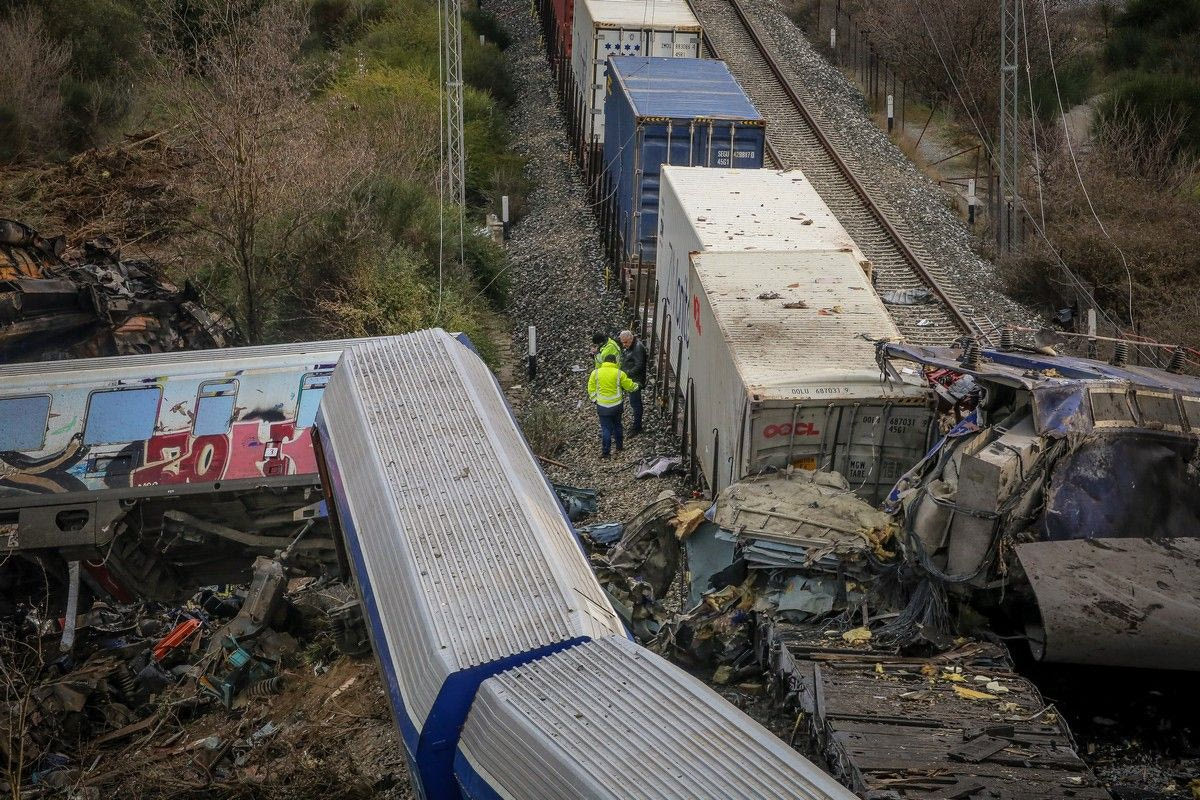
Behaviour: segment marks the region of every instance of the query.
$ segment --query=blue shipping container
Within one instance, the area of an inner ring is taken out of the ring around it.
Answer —
[[[761,169],[764,159],[766,124],[724,62],[715,60],[648,57],[609,57],[607,67],[605,118],[604,164],[611,182],[623,262],[652,266],[655,258],[661,164]]]

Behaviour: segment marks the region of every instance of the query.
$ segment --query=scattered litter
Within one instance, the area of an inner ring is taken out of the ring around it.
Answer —
[[[858,627],[842,633],[841,637],[847,644],[855,645],[866,644],[872,639],[872,633],[867,627]]]
[[[934,324],[932,321],[926,318],[922,318],[915,324],[919,327],[930,327]]]
[[[324,704],[330,703],[342,694],[354,684],[357,680],[359,676],[352,676],[345,681],[326,698]]]
[[[673,522],[677,539],[681,541],[686,540],[699,526],[705,520],[707,507],[707,503],[691,504],[680,509]]]
[[[676,469],[680,466],[682,461],[680,457],[676,456],[672,457],[660,457],[641,462],[638,466],[635,477],[638,479],[653,477],[660,477]]]
[[[979,691],[955,684],[953,687],[955,693],[961,698],[973,700],[994,700],[998,699],[996,695]]]
[[[789,302],[783,304],[783,308],[788,309],[807,309],[808,307],[807,303],[802,300]]]
[[[558,484],[552,484],[569,519],[574,522],[586,515],[596,513],[598,495],[595,490],[585,489]]]
[[[610,522],[581,527],[577,530],[598,545],[604,546],[612,544],[620,539],[624,528],[623,524],[618,522]]]
[[[772,291],[765,291],[767,292],[760,293],[757,297],[757,299],[762,300],[770,300],[782,298],[778,292]]]
[[[921,287],[879,292],[879,296],[885,304],[896,305],[918,305],[932,302],[932,293],[930,289]]]

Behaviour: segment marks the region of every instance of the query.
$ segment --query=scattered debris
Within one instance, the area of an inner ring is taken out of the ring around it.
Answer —
[[[640,479],[652,477],[660,477],[679,468],[682,462],[681,458],[677,456],[670,457],[659,457],[645,461],[638,465],[636,474],[636,478]]]
[[[932,291],[924,287],[918,287],[898,290],[883,291],[878,294],[885,304],[894,305],[919,305],[932,302]]]
[[[558,484],[552,484],[569,519],[574,522],[585,516],[596,513],[597,509],[597,491],[590,489],[584,489]]]
[[[181,290],[165,280],[159,265],[147,260],[122,260],[119,243],[104,236],[88,240],[70,252],[63,237],[46,239],[27,226],[13,220],[0,220],[0,352],[6,359],[27,361],[222,347],[233,343],[233,325],[226,317],[205,310],[194,288],[186,284]]]

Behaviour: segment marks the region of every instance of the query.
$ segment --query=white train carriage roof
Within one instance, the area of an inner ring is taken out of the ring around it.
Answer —
[[[527,800],[555,800],[566,797],[607,798],[656,798],[686,800],[745,798],[812,800],[821,798],[853,800],[854,795],[756,722],[688,674],[624,638],[612,637],[578,645],[490,678],[482,684],[460,738],[461,757],[500,797]]]
[[[624,633],[619,620],[589,568],[556,497],[519,432],[494,377],[471,349],[440,328],[361,344],[347,351],[325,392],[318,419],[324,453],[331,463],[336,501],[351,512],[340,524],[359,551],[393,665],[408,713],[420,729],[449,674],[571,640]]]

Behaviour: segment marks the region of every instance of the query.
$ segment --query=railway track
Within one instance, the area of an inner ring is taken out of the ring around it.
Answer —
[[[841,155],[851,148],[822,125],[802,86],[787,77],[738,0],[689,0],[704,29],[704,43],[710,57],[724,59],[767,122],[767,155],[778,169],[802,169],[820,195],[873,264],[876,287],[880,292],[925,287],[932,291],[937,302],[914,306],[888,305],[888,309],[904,337],[916,344],[945,344],[962,335],[992,330],[990,324],[975,312],[941,272],[933,258],[906,235],[906,225],[885,202],[873,196],[865,184]]]

